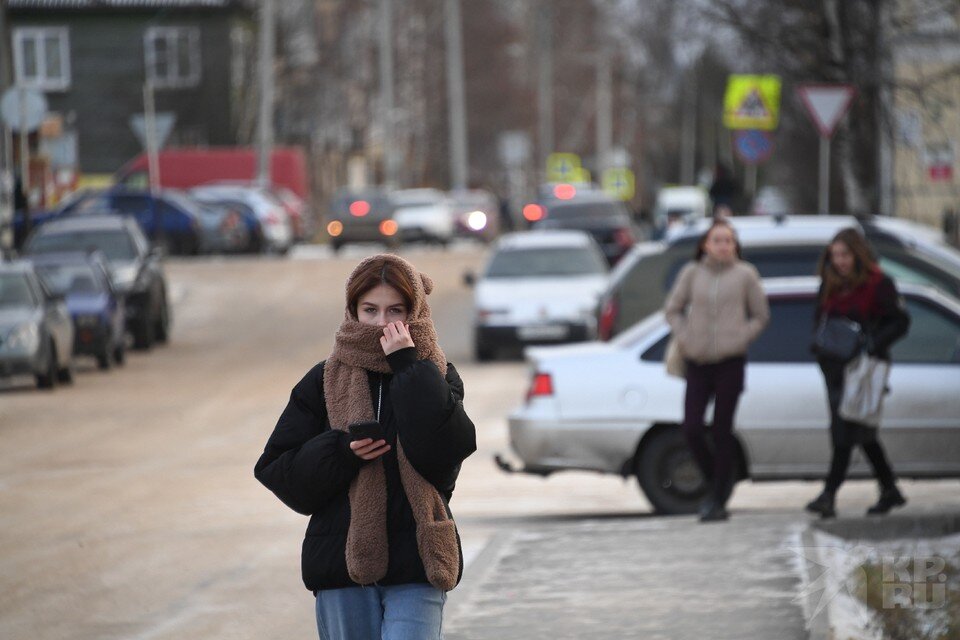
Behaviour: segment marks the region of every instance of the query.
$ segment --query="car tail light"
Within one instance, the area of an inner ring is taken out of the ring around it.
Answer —
[[[362,217],[368,214],[371,208],[369,202],[362,200],[352,202],[349,206],[350,214],[356,217]]]
[[[535,397],[549,396],[553,395],[552,379],[550,374],[537,372],[534,376],[527,394],[528,401]]]
[[[535,222],[545,217],[545,210],[542,206],[532,203],[524,206],[522,212],[525,219],[530,222]]]
[[[602,305],[598,325],[598,338],[602,341],[608,341],[612,336],[614,326],[616,322],[619,310],[619,304],[616,296],[612,294]]]
[[[631,248],[635,243],[635,239],[631,231],[627,228],[619,228],[614,231],[613,238],[616,244],[624,248]]]
[[[382,235],[389,236],[393,236],[397,233],[398,229],[398,224],[393,220],[383,220],[379,226],[379,230]]]

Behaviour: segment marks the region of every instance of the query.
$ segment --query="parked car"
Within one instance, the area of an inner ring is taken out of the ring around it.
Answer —
[[[205,202],[218,199],[236,201],[246,204],[255,212],[262,227],[266,250],[283,255],[287,253],[293,244],[293,228],[289,215],[283,205],[268,190],[249,186],[215,183],[192,188],[189,192],[192,197]]]
[[[860,227],[879,255],[881,267],[897,280],[915,282],[935,286],[956,297],[960,297],[960,253],[951,248],[933,243],[919,230],[910,231],[904,226],[889,226],[887,221],[879,218],[860,221],[850,216],[756,216],[731,218],[731,222],[737,230],[745,259],[757,267],[762,277],[802,276],[815,274],[820,255],[832,237],[844,227]],[[707,218],[687,227],[670,241],[643,245],[636,248],[621,261],[611,274],[608,286],[600,297],[597,310],[598,338],[607,340],[625,330],[644,317],[661,308],[675,278],[685,263],[693,258],[697,241],[711,222]]]
[[[266,191],[283,207],[289,217],[295,241],[304,241],[313,230],[306,201],[299,196],[290,189],[284,186],[274,184],[266,187]],[[260,187],[256,181],[248,180],[222,180],[209,183],[201,186],[217,185],[224,186],[237,186],[256,189]]]
[[[509,416],[510,441],[526,472],[545,475],[568,468],[637,476],[641,489],[658,512],[693,513],[707,489],[681,433],[684,381],[667,376],[663,362],[670,331],[662,313],[656,312],[607,343],[527,349],[533,375],[526,402]],[[822,376],[809,350],[819,278],[807,277],[764,281],[771,309],[771,323],[749,350],[745,389],[736,417],[740,478],[759,480],[820,479],[827,473],[830,457],[829,417]],[[909,334],[892,348],[893,364],[883,421],[884,441],[899,476],[910,478],[960,478],[960,302],[931,287],[904,283],[901,287],[912,322]],[[851,477],[869,477],[869,469],[860,459],[851,470]]]
[[[628,211],[621,201],[617,201],[602,193],[594,193],[587,195],[579,195],[566,199],[554,199],[543,202],[543,217],[532,223],[532,229],[571,229],[584,231],[590,234],[599,245],[608,264],[614,265],[633,247],[641,233],[632,220]]]
[[[513,233],[502,236],[496,244],[478,282],[472,273],[466,276],[466,284],[475,286],[474,346],[476,359],[482,361],[492,359],[501,348],[535,344],[589,340],[595,337],[596,327],[592,312],[597,296],[606,284],[608,269],[603,256],[592,237],[585,232],[564,230]]]
[[[200,253],[208,254],[240,253],[250,245],[250,232],[237,208],[215,203],[206,203],[177,190],[165,190],[162,195],[172,204],[184,210],[194,210],[200,223],[201,235]]]
[[[112,215],[91,215],[87,216],[69,216],[46,224],[36,229],[27,240],[24,251],[27,256],[68,251],[86,252],[94,248],[102,251],[110,262],[115,278],[115,286],[125,299],[127,330],[133,334],[135,349],[150,349],[155,342],[166,343],[169,339],[172,321],[172,311],[168,303],[166,279],[162,259],[163,251],[158,248],[152,249],[137,223],[130,218]]]
[[[64,299],[46,290],[29,262],[18,261],[0,264],[0,379],[20,375],[33,375],[39,388],[53,388],[57,382],[72,382],[72,363],[71,354],[74,338],[73,325]]]
[[[709,216],[711,208],[709,195],[704,188],[692,186],[668,186],[660,189],[657,195],[653,212],[654,238],[668,238],[688,225]]]
[[[225,196],[214,194],[201,193],[190,194],[194,200],[208,207],[223,209],[233,216],[243,230],[241,234],[245,242],[236,250],[243,253],[260,253],[264,251],[266,246],[263,233],[263,228],[254,209],[244,202]]]
[[[382,243],[389,249],[397,249],[401,243],[398,225],[393,216],[394,205],[387,191],[376,187],[360,189],[350,189],[344,188],[337,191],[331,200],[326,218],[326,229],[330,239],[330,246],[335,253],[347,244],[373,242]]]
[[[174,191],[165,191],[155,194],[145,191],[136,191],[119,188],[102,191],[88,191],[64,203],[52,212],[52,216],[47,221],[59,219],[66,216],[118,214],[131,216],[138,222],[145,235],[155,244],[162,247],[168,254],[195,255],[204,248],[203,214],[198,204]]]
[[[394,191],[390,196],[394,207],[393,218],[398,226],[398,232],[403,242],[424,241],[446,246],[454,237],[454,222],[449,201],[441,190],[424,188]]]
[[[455,234],[460,237],[478,239],[484,242],[490,242],[498,236],[500,231],[500,224],[499,203],[496,197],[488,191],[480,189],[471,190],[455,190],[448,193],[452,215],[454,216]]]
[[[124,365],[126,345],[126,315],[124,298],[114,285],[112,271],[106,258],[100,251],[86,253],[78,252],[41,254],[33,256],[31,260],[38,275],[46,287],[53,295],[64,297],[74,325],[73,355],[93,356],[101,370],[109,369],[112,363]]]

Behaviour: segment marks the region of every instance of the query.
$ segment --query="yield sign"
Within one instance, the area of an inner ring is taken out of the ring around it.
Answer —
[[[797,87],[798,92],[821,136],[827,138],[831,137],[836,126],[848,109],[855,94],[854,86],[842,84],[808,84]]]

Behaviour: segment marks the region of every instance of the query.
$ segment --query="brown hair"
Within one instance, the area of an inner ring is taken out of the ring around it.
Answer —
[[[872,270],[876,268],[876,259],[872,250],[866,239],[855,228],[845,228],[838,232],[829,243],[822,253],[818,266],[818,273],[823,282],[822,293],[822,300],[829,298],[838,291],[845,287],[855,288],[865,283],[868,279]],[[854,267],[850,278],[843,278],[832,265],[830,248],[838,242],[843,244],[854,255]]]
[[[723,227],[729,230],[733,236],[736,252],[737,259],[742,259],[742,249],[736,232],[733,226],[727,220],[720,218],[715,218],[712,224],[700,238],[698,241],[695,253],[695,260],[699,261],[706,253],[705,246],[710,234],[719,227]]]
[[[396,290],[404,300],[408,313],[413,313],[413,305],[415,297],[414,286],[409,280],[406,273],[397,265],[384,259],[372,261],[356,272],[347,286],[347,306],[352,316],[357,319],[357,307],[361,297],[371,290],[382,284],[386,284]]]

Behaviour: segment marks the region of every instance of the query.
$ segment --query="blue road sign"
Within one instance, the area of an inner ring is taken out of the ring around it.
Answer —
[[[744,163],[751,164],[759,164],[769,159],[772,154],[774,145],[772,137],[770,133],[766,131],[756,130],[738,130],[734,132],[734,147],[737,154]]]

